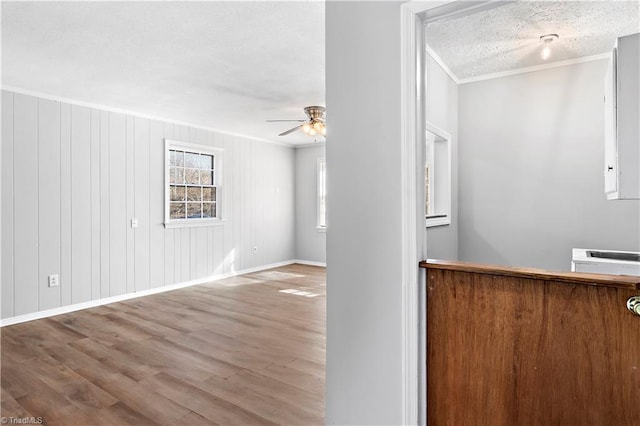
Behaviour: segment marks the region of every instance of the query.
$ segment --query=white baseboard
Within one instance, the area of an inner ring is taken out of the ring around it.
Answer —
[[[298,264],[314,266],[325,267],[327,266],[325,262],[310,261],[306,260],[296,259],[292,261],[292,263],[296,263]]]
[[[222,279],[288,265],[295,263],[312,264],[297,260],[288,260],[284,261],[260,266],[201,278],[180,283],[173,284],[132,293],[109,297],[65,306],[11,317],[0,320],[0,327],[12,325],[25,322],[95,307],[136,298],[170,291],[201,284],[218,281]],[[318,265],[316,261],[313,265],[321,266],[325,265]]]

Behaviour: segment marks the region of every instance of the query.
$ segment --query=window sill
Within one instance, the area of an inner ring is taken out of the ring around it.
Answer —
[[[183,228],[202,227],[221,226],[225,224],[227,220],[219,219],[212,219],[198,220],[192,219],[194,220],[174,221],[164,223],[165,228]]]
[[[447,215],[443,215],[445,216],[435,217],[428,217],[426,218],[425,227],[430,228],[428,227],[444,226],[449,225],[451,224],[451,220],[449,216]]]
[[[317,232],[322,233],[326,233],[326,226],[322,227],[323,226],[317,226],[316,228]]]

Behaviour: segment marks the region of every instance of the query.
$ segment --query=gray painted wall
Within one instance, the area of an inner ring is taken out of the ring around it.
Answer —
[[[452,135],[451,149],[452,153],[451,210],[452,219],[450,225],[427,228],[427,258],[437,259],[458,260],[458,254],[458,132],[458,86],[429,55],[426,55],[427,82],[426,87],[426,112],[428,121],[448,132]]]
[[[570,269],[571,248],[576,247],[629,250],[640,250],[640,201],[606,201],[603,186],[603,104],[605,61],[595,61],[575,65],[461,85],[459,89],[459,245],[461,260],[506,265],[536,267],[565,271]]]
[[[297,148],[295,152],[295,167],[296,183],[295,192],[296,214],[296,259],[324,263],[326,262],[326,232],[317,230],[317,163],[319,158],[325,158],[325,143]]]
[[[327,321],[326,424],[402,424],[402,314],[401,281],[402,277],[401,242],[402,235],[401,202],[400,37],[400,2],[338,2],[328,1],[326,5],[326,86],[327,110],[331,112],[331,127],[326,149],[328,181],[327,280]]]
[[[158,121],[2,91],[2,318],[168,285],[291,259],[295,257],[294,200],[294,149]],[[220,227],[164,229],[164,137],[224,148],[224,209],[226,222]],[[48,288],[47,275],[60,274],[60,287]],[[133,216],[139,219],[139,227],[134,230],[128,224]],[[257,255],[251,254],[254,246],[258,247]]]

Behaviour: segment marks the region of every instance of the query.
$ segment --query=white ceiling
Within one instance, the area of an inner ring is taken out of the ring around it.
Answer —
[[[325,104],[324,69],[324,1],[256,1],[164,2],[2,2],[2,85],[193,124],[261,139],[297,145],[314,141],[300,131],[281,138],[277,134],[297,124],[293,123],[266,123],[267,119],[304,119],[303,106]],[[429,23],[427,27],[428,44],[460,80],[541,64],[609,52],[616,37],[640,31],[640,2],[636,1],[535,1],[506,2],[492,9]],[[539,35],[556,32],[561,36],[553,45],[552,57],[547,61],[541,60]]]
[[[640,1],[630,1],[527,1],[503,2],[500,6],[470,14],[428,23],[426,27],[427,43],[459,80],[474,78],[486,75],[554,62],[584,57],[610,52],[617,37],[640,32]],[[554,32],[560,36],[552,45],[552,56],[545,62],[540,56],[542,45],[539,36]]]
[[[2,2],[2,85],[120,109],[245,135],[256,138],[292,144],[310,143],[314,140],[300,131],[284,137],[276,136],[297,123],[265,123],[266,119],[305,119],[304,106],[325,104],[324,3],[320,1],[283,2],[279,1],[241,2],[206,2]]]

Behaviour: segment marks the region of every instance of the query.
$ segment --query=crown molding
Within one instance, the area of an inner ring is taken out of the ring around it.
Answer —
[[[79,106],[132,116],[152,120],[188,127],[246,139],[291,148],[295,148],[294,144],[266,139],[235,132],[228,131],[206,126],[170,119],[166,117],[150,115],[136,111],[129,110],[88,102],[58,96],[47,93],[35,91],[13,86],[6,85],[2,85],[0,89],[16,93],[69,104]]]
[[[425,48],[427,53],[440,67],[456,84],[460,84],[460,81],[444,62],[428,44],[425,44]]]
[[[533,66],[520,68],[496,73],[487,74],[479,76],[461,79],[459,80],[459,84],[465,84],[498,78],[521,74],[539,71],[588,62],[599,60],[608,59],[611,57],[611,53],[605,53],[583,57],[568,60]]]

